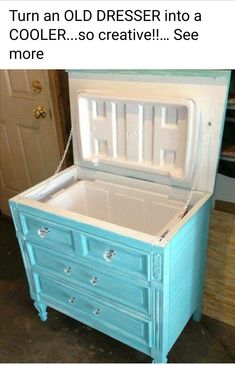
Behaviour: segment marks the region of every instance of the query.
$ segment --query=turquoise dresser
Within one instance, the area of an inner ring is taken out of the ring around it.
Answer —
[[[71,111],[73,134],[74,165],[44,181],[10,200],[10,206],[29,285],[30,295],[42,321],[47,320],[47,307],[53,308],[126,344],[152,357],[154,362],[167,362],[167,354],[192,315],[196,321],[200,320],[211,204],[223,128],[223,123],[230,72],[220,71],[152,71],[69,72]]]

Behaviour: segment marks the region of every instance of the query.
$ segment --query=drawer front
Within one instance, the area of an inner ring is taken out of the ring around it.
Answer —
[[[103,301],[99,300],[94,297],[87,296],[72,289],[43,277],[40,277],[39,280],[41,291],[39,295],[45,303],[54,307],[59,310],[64,308],[64,312],[106,333],[111,336],[121,338],[124,342],[133,343],[138,343],[146,346],[150,346],[151,334],[151,322],[141,319],[142,318],[132,316],[128,313],[108,305]]]
[[[66,227],[43,219],[22,213],[21,212],[20,217],[23,228],[23,233],[26,239],[26,240],[37,241],[42,245],[63,252],[74,254],[75,250],[74,237],[72,229]]]
[[[82,257],[85,263],[92,266],[99,265],[106,269],[128,274],[132,277],[135,276],[150,281],[150,253],[137,249],[100,237],[91,235],[88,233],[81,232],[63,225],[21,212],[20,217],[23,229],[23,233],[26,240],[39,243],[41,245],[66,254]]]
[[[77,262],[65,257],[60,256],[36,246],[32,246],[27,242],[27,246],[33,270],[42,273],[47,271],[51,274],[61,278],[69,283],[70,282],[83,287],[99,295],[115,301],[141,312],[148,315],[150,314],[150,288],[140,286],[118,276],[101,273],[95,268],[89,268],[84,266]]]
[[[83,255],[84,259],[88,262],[93,265],[96,263],[98,263],[110,270],[116,269],[119,271],[125,272],[129,274],[133,277],[133,275],[149,280],[150,278],[149,270],[150,264],[150,255],[142,251],[135,249],[129,247],[121,244],[94,236],[86,235],[83,239]]]

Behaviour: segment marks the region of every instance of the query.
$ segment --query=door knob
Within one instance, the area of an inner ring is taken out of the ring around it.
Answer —
[[[33,80],[32,83],[32,88],[33,92],[38,93],[40,93],[42,90],[42,85],[40,81],[38,80]]]
[[[41,118],[45,118],[46,116],[46,111],[44,107],[40,106],[36,107],[38,108],[33,109],[33,116],[37,119]]]

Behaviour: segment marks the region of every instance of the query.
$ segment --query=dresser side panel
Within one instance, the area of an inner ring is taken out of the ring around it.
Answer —
[[[9,204],[15,228],[19,246],[21,253],[22,258],[29,287],[30,291],[30,294],[38,292],[32,275],[30,259],[29,255],[27,251],[25,242],[24,237],[22,224],[19,217],[19,211],[16,203],[12,201]]]
[[[171,245],[170,283],[169,306],[169,349],[170,349],[194,312],[198,310],[200,311],[204,281],[207,247],[209,223],[211,207],[211,199],[209,199],[181,229],[173,238],[169,244]]]

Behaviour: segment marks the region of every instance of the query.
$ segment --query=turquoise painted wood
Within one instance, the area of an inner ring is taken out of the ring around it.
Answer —
[[[113,273],[110,265],[111,272],[108,276],[105,270],[97,270],[96,265],[88,266],[83,266],[83,260],[75,257],[73,258],[69,258],[57,253],[54,256],[52,261],[51,258],[51,251],[34,244],[30,242],[26,241],[26,244],[32,267],[32,270],[43,275],[45,273],[49,276],[55,276],[66,284],[76,287],[78,286],[91,291],[95,294],[102,295],[105,291],[107,299],[112,300],[127,306],[130,302],[133,308],[133,309],[146,314],[150,314],[150,289],[146,283],[143,283],[138,286],[135,285],[135,281],[132,276],[130,279],[120,277]],[[125,295],[128,291],[128,297]],[[120,286],[122,289],[120,292]]]
[[[200,319],[207,239],[211,200],[209,199],[177,233],[165,247],[156,246],[83,223],[69,219],[22,204],[9,201],[23,258],[29,285],[31,297],[42,321],[47,320],[47,305],[151,356],[154,362],[166,362],[168,353],[191,316],[196,320]]]

